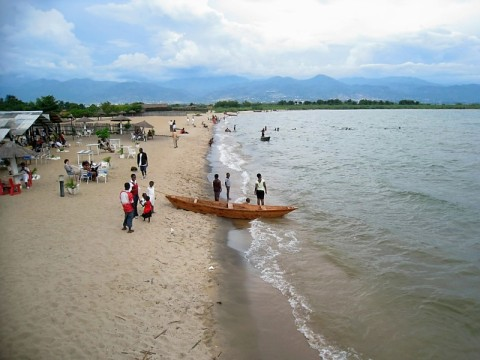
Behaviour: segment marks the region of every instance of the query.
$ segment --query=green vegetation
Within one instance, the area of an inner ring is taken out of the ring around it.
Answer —
[[[95,132],[95,133],[99,139],[100,138],[103,141],[110,137],[110,132],[108,128],[106,127],[101,129],[100,129]]]
[[[349,99],[344,101],[337,99],[329,99],[327,100],[307,101],[281,100],[275,103],[241,102],[231,100],[219,101],[212,105],[198,104],[163,104],[155,110],[168,111],[178,111],[202,113],[212,110],[218,113],[226,112],[249,111],[301,110],[322,109],[338,109],[342,110],[363,109],[480,109],[480,103],[474,104],[422,104],[417,101],[407,99],[401,100],[397,103],[391,101],[362,99],[358,101]],[[35,102],[24,102],[11,95],[7,95],[4,99],[0,98],[0,111],[23,111],[42,110],[48,113],[55,113],[64,118],[96,117],[103,116],[114,116],[122,113],[128,115],[143,112],[143,103],[139,102],[128,104],[113,104],[106,102],[99,105],[92,104],[88,106],[57,100],[51,95],[38,98]]]
[[[65,183],[65,187],[68,188],[73,189],[77,187],[77,184],[73,177],[69,177]]]
[[[213,105],[213,109],[218,112],[257,111],[297,110],[310,110],[317,109],[340,110],[365,109],[480,109],[480,104],[456,104],[452,105],[442,104],[423,104],[413,100],[402,100],[397,103],[389,101],[379,100],[367,100],[365,99],[357,101],[351,99],[344,101],[337,99],[328,99],[330,100],[304,101],[282,100],[276,103],[254,103],[246,102],[240,103],[237,101],[219,101]]]

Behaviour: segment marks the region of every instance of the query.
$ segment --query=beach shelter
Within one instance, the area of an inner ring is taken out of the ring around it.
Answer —
[[[1,141],[7,136],[10,131],[10,129],[8,128],[1,128],[0,131],[0,141]]]
[[[87,117],[83,116],[84,117],[75,120],[76,123],[82,123],[83,125],[83,129],[85,133],[87,129],[86,124],[92,122],[93,122],[93,120]]]
[[[12,160],[9,162],[11,163],[12,173],[14,175],[18,174],[18,168],[16,158],[22,158],[26,156],[31,156],[33,157],[37,155],[35,152],[25,147],[21,146],[14,142],[10,141],[6,141],[3,145],[0,146],[0,158]]]
[[[153,128],[155,127],[146,121],[141,121],[141,122],[134,124],[135,128],[140,128],[142,133],[144,137],[148,135],[145,134],[145,128]]]
[[[119,123],[120,134],[123,134],[123,125],[122,127],[123,122],[130,122],[131,120],[131,119],[123,115],[119,115],[112,118],[111,121],[115,122],[119,122],[120,124]]]
[[[146,128],[153,128],[155,127],[146,121],[141,121],[141,122],[134,124],[133,125],[137,127]]]
[[[0,111],[0,128],[6,128],[10,129],[11,135],[15,136],[19,136],[23,135],[27,132],[30,132],[32,128],[35,124],[39,127],[48,127],[51,123],[49,114],[45,114],[41,111]]]
[[[127,121],[127,122],[131,121],[131,119],[123,115],[119,115],[114,117],[110,120],[112,121],[119,122]]]
[[[105,116],[107,114],[103,111],[101,110],[97,112],[95,116],[96,116],[98,121],[100,120],[100,118]]]

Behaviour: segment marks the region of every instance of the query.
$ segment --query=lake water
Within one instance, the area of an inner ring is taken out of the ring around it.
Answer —
[[[250,279],[245,279],[244,289],[257,280],[282,299],[285,320],[320,359],[472,359],[480,357],[480,110],[316,110],[315,111],[249,112],[227,117],[214,127],[214,142],[209,157],[212,173],[219,173],[223,182],[227,171],[231,173],[233,200],[242,202],[247,196],[256,201],[253,191],[257,173],[262,173],[268,188],[266,204],[295,205],[300,208],[282,219],[230,222],[226,243],[231,252],[239,255],[243,261],[235,265],[247,269]],[[266,136],[272,137],[269,142],[260,142],[260,130],[267,126]],[[266,359],[276,356],[262,355]]]

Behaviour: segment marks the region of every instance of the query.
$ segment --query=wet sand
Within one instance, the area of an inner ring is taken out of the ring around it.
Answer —
[[[215,317],[222,332],[217,334],[217,339],[223,352],[222,356],[228,359],[263,359],[267,360],[282,359],[296,359],[315,360],[319,358],[318,352],[309,346],[304,336],[296,329],[292,310],[287,301],[279,292],[261,279],[260,274],[247,263],[244,254],[250,245],[250,239],[245,230],[248,226],[248,222],[244,221],[229,222],[225,221],[218,231],[220,237],[216,249],[216,259],[221,265],[217,275],[217,280],[219,284],[219,298],[223,304],[215,307]]]

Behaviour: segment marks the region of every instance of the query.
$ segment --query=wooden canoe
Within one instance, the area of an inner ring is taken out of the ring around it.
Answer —
[[[166,198],[177,208],[204,214],[211,214],[222,217],[236,219],[247,219],[249,220],[259,218],[277,218],[297,209],[297,207],[291,206],[278,206],[266,205],[260,206],[255,204],[239,203],[233,203],[229,202],[208,200],[174,195],[166,195]]]

